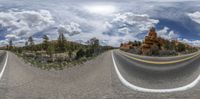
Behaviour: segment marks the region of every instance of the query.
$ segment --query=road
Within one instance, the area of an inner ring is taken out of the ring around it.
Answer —
[[[26,63],[20,58],[11,52],[7,52],[8,57],[6,67],[2,77],[0,79],[0,99],[200,99],[200,83],[195,83],[194,86],[188,88],[184,90],[171,92],[146,92],[142,90],[133,89],[123,83],[119,77],[116,71],[115,64],[117,67],[117,69],[126,81],[133,85],[141,88],[150,89],[160,90],[165,89],[172,89],[182,87],[187,85],[195,81],[198,77],[200,73],[200,58],[199,53],[192,55],[184,56],[180,56],[185,58],[190,57],[196,55],[195,57],[175,63],[167,63],[169,61],[174,61],[182,59],[181,57],[171,58],[167,57],[160,60],[157,62],[165,63],[161,65],[156,62],[151,63],[147,63],[140,61],[136,60],[130,57],[140,58],[142,60],[154,61],[158,60],[143,56],[142,58],[127,54],[121,52],[117,50],[112,51],[108,51],[100,55],[94,59],[87,62],[81,65],[74,66],[60,71],[56,71],[52,70],[51,71],[41,70]],[[6,61],[6,56],[5,52],[1,51],[0,54],[1,63],[0,66],[0,73]]]

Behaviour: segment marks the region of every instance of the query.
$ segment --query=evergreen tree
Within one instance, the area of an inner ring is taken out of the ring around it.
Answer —
[[[47,49],[49,45],[48,42],[49,44],[49,39],[47,35],[44,35],[43,38],[43,42],[42,46],[43,50],[47,50]]]
[[[184,44],[180,43],[176,46],[176,51],[181,52],[185,51],[186,48]]]
[[[51,44],[50,44],[47,49],[47,54],[50,55],[50,58],[53,58],[53,54],[55,53],[55,49],[53,45]]]
[[[29,45],[31,51],[35,50],[34,47],[34,41],[31,35],[28,39]]]
[[[65,52],[66,48],[65,50],[66,43],[66,39],[63,33],[59,33],[58,42],[58,51],[61,52]]]
[[[71,60],[73,54],[71,49],[70,51],[69,49],[68,55]]]
[[[76,54],[76,59],[79,59],[85,55],[85,53],[83,49],[81,47],[81,50],[80,48]]]
[[[12,50],[13,46],[13,42],[11,38],[9,41],[9,50]]]
[[[34,41],[31,35],[28,39],[29,45],[32,46],[34,45]]]
[[[25,42],[25,46],[28,46],[28,42]]]

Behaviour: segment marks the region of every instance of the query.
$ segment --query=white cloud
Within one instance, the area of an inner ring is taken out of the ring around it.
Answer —
[[[117,22],[131,25],[136,27],[140,30],[147,30],[151,27],[156,25],[155,24],[159,23],[159,20],[152,19],[148,16],[150,15],[144,14],[136,14],[129,12],[127,12],[122,14],[118,14],[117,13],[116,18],[113,19],[112,23],[116,23]]]
[[[114,18],[110,21],[108,22],[109,24],[108,28],[107,26],[107,31],[105,31],[101,37],[102,37],[101,40],[105,43],[116,46],[120,46],[118,45],[122,42],[125,42],[131,40],[131,41],[136,40],[140,40],[142,39],[138,37],[136,37],[142,34],[147,32],[148,31],[150,27],[155,27],[155,25],[159,23],[159,20],[154,19],[150,18],[147,14],[136,14],[129,12],[125,12],[127,13],[117,14],[116,14]]]
[[[195,46],[198,46],[199,48],[200,44],[200,40],[192,40],[184,39],[180,39],[180,41],[181,41],[188,44]]]
[[[6,40],[0,40],[0,46],[3,46],[8,45],[8,41]]]
[[[111,34],[111,33],[108,34],[112,35],[119,35],[117,34],[123,35],[132,34],[130,35],[135,35],[135,36],[146,31],[151,27],[154,27],[158,22],[159,24],[159,20],[154,19],[150,18],[147,14],[136,14],[129,12],[125,12],[127,13],[120,14],[116,14],[115,18],[109,23],[113,25],[111,26],[114,27],[110,29],[112,29],[112,31],[116,29],[115,33]]]
[[[6,12],[0,12],[0,22],[1,26],[7,29],[5,36],[6,39],[8,39],[12,38],[20,40],[22,38],[26,38],[35,34],[36,33],[41,31],[47,28],[53,24],[54,24],[54,21],[52,16],[50,12],[46,10],[32,11],[24,11],[26,10],[20,11],[16,11],[10,10]]]
[[[197,11],[193,13],[187,13],[188,16],[194,21],[200,24],[200,12],[198,11]]]
[[[80,29],[80,25],[78,23],[72,22],[70,24],[64,25],[60,25],[59,29],[58,27],[58,32],[61,33],[65,33],[69,35],[70,36],[76,35],[81,33],[83,31]]]
[[[159,34],[157,35],[163,38],[171,40],[176,39],[180,36],[172,30],[171,31],[168,27],[164,27],[163,29],[158,31],[157,33]]]

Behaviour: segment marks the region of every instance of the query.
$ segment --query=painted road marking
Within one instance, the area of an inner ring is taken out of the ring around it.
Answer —
[[[199,83],[200,79],[200,73],[198,76],[194,81],[189,84],[186,85],[181,87],[166,89],[151,89],[138,86],[137,86],[133,84],[132,84],[125,79],[121,74],[119,71],[117,66],[115,60],[113,53],[113,50],[112,52],[112,58],[115,70],[117,74],[119,79],[120,79],[121,83],[128,87],[129,88],[133,90],[142,92],[157,93],[168,93],[173,92],[184,91],[190,89],[194,87]]]
[[[182,62],[193,58],[199,55],[200,54],[196,54],[189,57],[178,60],[170,61],[153,61],[145,60],[133,57],[130,56],[124,53],[122,53],[123,55],[131,59],[136,60],[140,62],[142,62],[150,64],[156,64],[160,65],[167,64],[172,64]]]
[[[6,58],[2,71],[0,73],[0,81],[2,77],[4,72],[7,65],[8,56],[8,52],[6,52]]]
[[[175,58],[173,57],[177,58],[184,57],[192,56],[192,55],[200,53],[200,51],[199,51],[192,53],[183,55],[171,56],[167,56],[163,58]],[[127,52],[120,50],[119,51],[119,52],[124,53],[129,55],[136,56],[141,58],[145,57],[144,56],[144,55],[140,55]],[[153,56],[145,56],[146,57],[153,58],[155,57]],[[161,58],[158,56],[156,56],[156,58]]]

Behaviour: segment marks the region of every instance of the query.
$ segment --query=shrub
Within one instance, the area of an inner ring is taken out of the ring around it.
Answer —
[[[79,59],[84,56],[85,53],[83,49],[79,49],[76,54],[76,59]]]

